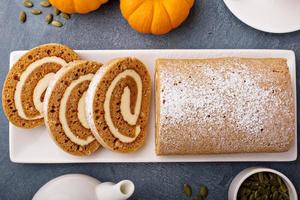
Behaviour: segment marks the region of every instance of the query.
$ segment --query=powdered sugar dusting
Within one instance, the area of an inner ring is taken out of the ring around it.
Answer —
[[[220,60],[211,62],[207,60],[167,62],[163,62],[160,68],[160,131],[159,135],[160,139],[161,150],[167,153],[201,153],[269,151],[286,148],[289,145],[294,128],[294,105],[289,77],[289,73],[273,73],[273,67],[265,66],[265,63],[261,63],[256,60],[252,62],[248,60],[244,61],[237,58],[228,58],[220,62]],[[280,72],[286,72],[286,66],[280,66]],[[283,83],[277,80],[287,80]]]

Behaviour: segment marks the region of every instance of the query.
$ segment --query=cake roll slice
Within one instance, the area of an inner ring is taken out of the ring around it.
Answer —
[[[257,59],[253,58],[217,58],[215,59],[197,59],[193,60],[169,59],[163,59],[157,60],[156,67],[156,151],[158,155],[181,154],[209,154],[232,153],[268,152],[281,152],[288,151],[294,143],[295,133],[295,105],[290,76],[286,59],[274,58]]]
[[[15,126],[23,128],[34,128],[42,125],[44,121],[43,119],[42,110],[44,95],[49,82],[60,68],[69,62],[80,59],[79,57],[73,50],[66,46],[59,44],[47,44],[45,45],[39,46],[31,50],[21,57],[13,66],[8,73],[2,91],[2,104],[4,112],[10,122],[14,124]]]
[[[70,63],[58,71],[54,78],[50,83],[45,95],[44,112],[45,110],[45,123],[51,136],[57,145],[65,151],[71,154],[78,156],[90,155],[98,149],[100,148],[100,145],[94,137],[87,122],[85,107],[85,100],[88,87],[94,75],[102,65],[102,64],[92,61],[75,61]]]
[[[126,153],[135,151],[141,147],[145,142],[146,136],[150,105],[151,85],[151,80],[147,68],[142,62],[135,58],[128,57],[126,58],[115,59],[100,69],[94,77],[89,87],[87,95],[87,102],[86,106],[89,124],[94,135],[101,145],[113,151]]]

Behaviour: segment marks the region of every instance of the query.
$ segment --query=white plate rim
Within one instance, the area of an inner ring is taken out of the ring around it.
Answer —
[[[292,28],[291,28],[283,30],[274,30],[267,28],[263,27],[263,26],[251,23],[249,20],[240,15],[238,11],[234,9],[231,2],[234,1],[240,1],[238,0],[223,0],[226,6],[235,17],[245,24],[257,30],[269,33],[273,33],[278,34],[288,33],[295,32],[300,30],[300,19],[299,21],[299,25],[296,26],[298,27]]]
[[[131,163],[140,163],[163,162],[246,162],[253,161],[260,162],[265,161],[276,162],[293,161],[297,159],[297,118],[295,121],[295,142],[292,154],[287,157],[282,156],[281,158],[273,159],[275,158],[270,159],[267,155],[270,155],[270,153],[265,153],[266,157],[263,160],[262,158],[256,159],[240,159],[236,158],[228,159],[222,159],[222,156],[236,157],[234,156],[239,155],[244,155],[246,154],[234,154],[212,155],[181,156],[156,156],[155,160],[144,159],[136,160],[119,160],[97,161],[93,160],[85,159],[78,160],[77,157],[71,157],[75,159],[59,160],[54,158],[50,158],[45,160],[38,160],[33,158],[29,158],[19,157],[13,153],[14,151],[14,143],[13,138],[11,132],[14,127],[10,122],[9,127],[9,146],[10,158],[12,162],[19,163],[124,163],[122,162]],[[202,57],[200,58],[219,57],[225,57],[223,54],[234,56],[235,54],[239,54],[245,57],[254,57],[258,58],[267,57],[262,55],[266,54],[270,54],[269,58],[270,57],[280,57],[287,58],[289,67],[291,71],[295,101],[295,111],[297,114],[296,75],[295,71],[296,65],[295,53],[291,50],[258,49],[215,49],[217,50],[209,49],[165,49],[161,50],[157,49],[144,49],[140,50],[77,50],[78,54],[100,53],[104,53],[108,54],[113,53],[128,54],[129,51],[131,54],[140,53],[155,52],[161,55],[167,52],[173,52],[173,54],[188,53],[194,53],[198,54],[205,53],[211,56]],[[10,55],[10,64],[12,64],[13,59],[16,55],[20,55],[25,53],[27,51],[13,51]],[[259,154],[255,153],[247,153],[246,155],[258,155],[262,156],[262,153]],[[209,159],[209,156],[220,157],[220,159]],[[201,157],[206,157],[202,160]],[[274,155],[278,153],[272,153]],[[153,150],[154,153],[154,147]]]

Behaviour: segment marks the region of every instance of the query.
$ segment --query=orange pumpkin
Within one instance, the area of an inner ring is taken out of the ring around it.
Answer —
[[[52,5],[61,11],[67,13],[71,14],[72,13],[80,13],[82,14],[87,13],[93,11],[97,9],[103,4],[109,1],[107,0],[49,0]]]
[[[132,28],[139,32],[145,33],[158,34],[164,34],[179,26],[188,16],[191,8],[194,4],[194,0],[120,0],[120,8],[123,16],[128,22]]]

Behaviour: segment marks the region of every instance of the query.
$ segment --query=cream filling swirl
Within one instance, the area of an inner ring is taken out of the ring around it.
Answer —
[[[15,105],[19,116],[24,119],[28,120],[32,120],[39,119],[43,118],[42,114],[37,115],[39,116],[33,117],[27,117],[24,111],[21,99],[22,90],[23,90],[25,83],[27,79],[31,74],[34,70],[42,66],[43,64],[48,63],[56,63],[62,66],[67,65],[66,61],[61,58],[53,56],[54,57],[46,57],[36,61],[30,64],[22,74],[21,73],[20,79],[16,86],[16,90],[14,96]],[[34,87],[33,102],[35,107],[40,113],[42,110],[42,102],[40,101],[41,97],[41,96],[48,86],[49,82],[53,76],[54,75],[53,73],[49,73],[39,81],[35,88]]]
[[[62,125],[62,127],[66,135],[70,140],[76,144],[83,146],[87,145],[93,141],[96,139],[92,136],[88,136],[86,139],[82,139],[75,135],[74,134],[71,130],[68,124],[66,116],[66,112],[67,102],[72,91],[77,85],[85,81],[89,80],[89,81],[93,78],[94,74],[86,74],[88,75],[81,76],[76,80],[72,81],[72,82],[67,88],[65,91],[61,100],[59,111],[59,119]],[[84,118],[85,123],[86,121],[85,109],[85,105],[84,96],[83,99],[81,103],[79,102],[78,107],[79,105],[78,111],[78,115],[80,115],[78,118],[81,124]],[[81,96],[81,98],[79,101],[83,98]]]
[[[56,73],[50,73],[48,74],[47,74],[39,81],[34,89],[33,96],[33,101],[36,109],[41,113],[43,112],[42,107],[43,109],[43,102],[41,101],[41,97],[44,92],[47,88],[49,84],[49,83],[53,78],[55,74]]]
[[[134,109],[134,113],[132,114],[130,110],[130,91],[129,87],[125,87],[122,94],[121,99],[121,104],[120,106],[121,114],[123,118],[128,124],[132,125],[136,125],[138,118],[140,114],[142,99],[142,81],[140,75],[135,71],[131,69],[128,69],[117,75],[110,85],[108,89],[105,97],[104,106],[105,116],[104,116],[109,129],[113,135],[121,141],[125,143],[130,143],[134,141],[137,137],[139,134],[141,130],[139,125],[138,124],[135,128],[135,136],[133,137],[128,137],[119,132],[118,128],[114,126],[111,116],[110,109],[110,103],[113,91],[119,81],[127,77],[128,76],[132,78],[136,82],[137,86],[137,98],[136,103]]]
[[[90,128],[88,123],[87,120],[85,108],[86,90],[82,95],[82,96],[79,101],[78,106],[78,111],[77,115],[79,120],[83,127],[86,127],[84,128],[88,129]]]

